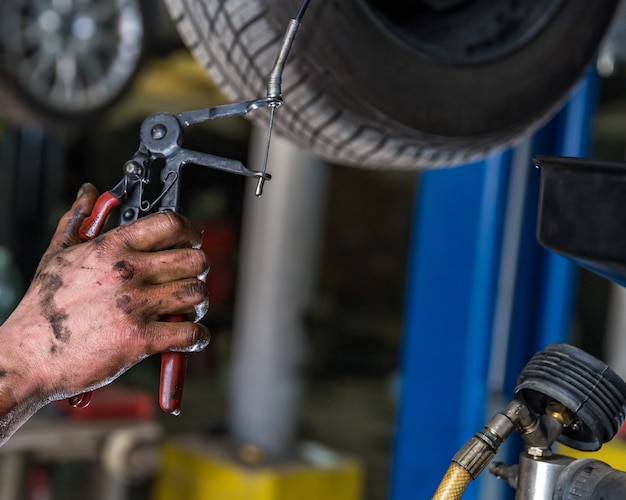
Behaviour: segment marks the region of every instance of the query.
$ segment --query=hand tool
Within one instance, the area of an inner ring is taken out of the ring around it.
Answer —
[[[181,169],[187,165],[205,167],[245,176],[258,178],[255,196],[262,196],[264,183],[272,177],[266,171],[274,114],[275,110],[283,103],[282,90],[282,74],[292,45],[309,0],[303,0],[296,15],[290,22],[273,67],[267,80],[267,96],[263,98],[174,114],[160,112],[150,115],[141,123],[139,136],[140,140],[138,151],[124,165],[122,178],[115,187],[99,196],[90,215],[82,224],[79,233],[83,240],[91,240],[100,234],[112,210],[116,207],[120,207],[119,225],[133,221],[146,214],[156,211],[180,211],[180,187]],[[261,108],[270,108],[270,116],[263,168],[258,171],[250,170],[239,161],[189,149],[182,148],[185,129],[189,126],[227,117],[242,116]],[[162,353],[159,402],[163,411],[177,416],[181,409],[186,363],[186,354],[177,352]],[[70,405],[79,408],[87,406],[91,399],[91,391],[68,398]],[[159,194],[150,199],[145,189],[155,178],[158,170],[161,184]],[[183,315],[164,316],[163,321],[184,321]]]

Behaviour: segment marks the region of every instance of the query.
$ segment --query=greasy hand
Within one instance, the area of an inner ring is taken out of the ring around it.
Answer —
[[[208,293],[203,279],[208,271],[208,257],[199,249],[202,235],[188,220],[172,212],[153,215],[114,229],[88,242],[81,242],[77,232],[81,223],[90,213],[98,194],[92,185],[84,185],[71,209],[61,220],[50,245],[43,257],[30,287],[20,304],[0,330],[0,381],[11,373],[16,382],[36,393],[40,401],[59,399],[104,385],[148,355],[169,350],[192,351],[205,347],[210,339],[206,328],[194,322],[208,309]],[[164,322],[159,320],[162,314],[181,314],[190,319],[183,322]],[[0,418],[2,409],[2,388],[0,384]]]

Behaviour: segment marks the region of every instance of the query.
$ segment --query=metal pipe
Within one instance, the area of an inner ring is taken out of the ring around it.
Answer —
[[[286,141],[276,138],[272,142],[269,164],[273,179],[264,197],[258,198],[249,193],[245,200],[242,243],[237,291],[231,371],[230,400],[230,428],[233,438],[238,445],[251,445],[268,457],[282,457],[288,454],[292,443],[300,393],[300,371],[305,342],[304,317],[313,293],[321,225],[324,217],[326,173],[325,164],[319,158],[304,153]],[[256,130],[253,136],[251,160],[247,164],[254,166],[262,161],[265,137],[262,130]],[[255,185],[248,185],[252,192]]]
[[[0,457],[0,497],[4,500],[19,500],[23,478],[23,474],[25,467],[25,455],[17,453],[11,453]]]
[[[551,499],[556,484],[560,474],[573,459],[572,458],[559,455],[537,458],[522,452],[519,462],[519,481],[517,486],[515,500],[540,500]]]

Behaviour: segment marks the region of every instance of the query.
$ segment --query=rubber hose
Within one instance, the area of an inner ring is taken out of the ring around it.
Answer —
[[[472,479],[470,473],[465,469],[456,463],[452,463],[446,472],[433,497],[432,500],[459,500],[462,496]]]

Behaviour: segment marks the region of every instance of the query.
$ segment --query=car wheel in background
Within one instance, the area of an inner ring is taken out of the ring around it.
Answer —
[[[144,36],[144,18],[140,0],[0,0],[0,61],[2,72],[0,95],[4,117],[17,122],[35,121],[50,125],[81,122],[106,108],[116,101],[132,81],[141,60]]]

